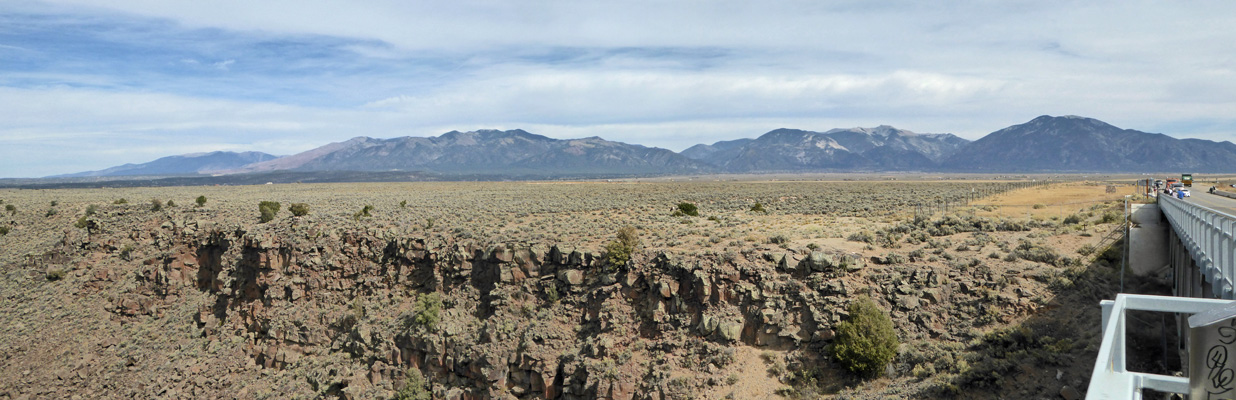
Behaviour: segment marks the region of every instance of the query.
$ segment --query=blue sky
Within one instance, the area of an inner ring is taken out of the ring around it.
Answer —
[[[354,137],[432,136],[451,130],[520,128],[554,138],[595,137],[679,150],[694,144],[754,136],[782,127],[817,130],[886,124],[918,132],[949,132],[970,139],[1043,115],[1083,115],[1131,129],[1215,140],[1236,139],[1236,2],[1073,1],[975,2],[817,1],[632,1],[455,1],[449,2],[347,1],[6,0],[0,10],[0,172],[0,177],[36,177],[144,162],[168,155],[219,150],[290,154]]]

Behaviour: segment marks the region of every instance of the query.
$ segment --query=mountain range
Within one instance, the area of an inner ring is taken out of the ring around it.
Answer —
[[[451,131],[435,137],[355,138],[283,157],[257,152],[218,152],[165,157],[151,162],[65,175],[59,177],[174,176],[213,174],[291,173],[295,174],[367,172],[389,174],[412,173],[421,176],[521,179],[733,173],[857,172],[893,171],[934,172],[1236,172],[1236,144],[1196,139],[1177,139],[1161,134],[1122,129],[1095,119],[1073,116],[1041,116],[1025,123],[1004,128],[972,142],[948,133],[916,133],[884,125],[873,128],[834,129],[820,132],[784,128],[773,130],[758,137],[695,145],[679,153],[664,149],[611,141],[596,137],[576,139],[555,139],[519,130]]]
[[[885,171],[920,171],[937,169],[942,161],[970,142],[951,134],[920,134],[883,125],[875,128],[833,129],[823,133],[792,129],[775,129],[755,139],[744,139],[697,145],[683,151],[681,155],[711,164],[727,172],[748,173],[874,170]]]
[[[323,146],[327,151],[314,150],[283,158],[249,165],[231,172],[259,172],[277,170],[306,171],[422,171],[444,174],[494,174],[510,176],[568,176],[706,173],[716,171],[710,165],[684,157],[669,150],[609,141],[596,137],[560,140],[517,130],[483,130],[472,132],[451,131],[436,137],[404,137],[385,139],[362,137]]]
[[[164,157],[150,162],[139,164],[126,164],[101,170],[75,173],[48,177],[52,178],[87,177],[142,176],[209,174],[221,171],[237,169],[252,164],[276,159],[280,157],[265,153],[252,151],[244,152],[234,152],[217,151],[206,153],[197,153]]]

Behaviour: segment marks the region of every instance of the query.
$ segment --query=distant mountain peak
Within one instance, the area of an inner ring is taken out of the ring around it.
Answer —
[[[828,134],[832,134],[846,132],[862,133],[867,135],[880,137],[899,136],[906,137],[917,136],[917,133],[907,130],[899,129],[889,125],[880,125],[872,128],[858,127],[842,129],[841,128],[829,130],[823,133]]]
[[[1212,172],[1231,171],[1232,165],[1236,165],[1236,145],[1195,139],[1181,140],[1166,135],[1119,128],[1097,119],[1073,115],[1055,117],[1043,115],[1025,123],[1007,127],[992,133],[974,142],[945,162],[942,167],[950,170],[972,172],[1158,172],[1169,171]]]
[[[881,125],[871,128],[857,127],[816,132],[789,128],[774,129],[754,139],[743,139],[706,145],[697,145],[683,151],[683,155],[715,165],[731,172],[802,172],[888,170],[930,170],[938,168],[938,162],[955,152],[969,141],[950,134],[931,134],[921,135],[887,125]]]

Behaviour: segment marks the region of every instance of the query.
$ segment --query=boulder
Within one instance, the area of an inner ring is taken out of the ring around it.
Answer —
[[[584,278],[582,271],[574,269],[568,269],[560,271],[560,279],[564,281],[570,285],[574,286],[583,284]]]
[[[506,247],[507,246],[499,245],[491,249],[490,258],[492,261],[504,263],[508,263],[513,261],[513,252]]]
[[[658,291],[662,297],[667,299],[673,297],[674,293],[669,283],[665,281],[661,281],[658,285]]]
[[[724,340],[731,341],[739,341],[743,326],[741,322],[727,321],[719,324],[718,328],[721,336]]]

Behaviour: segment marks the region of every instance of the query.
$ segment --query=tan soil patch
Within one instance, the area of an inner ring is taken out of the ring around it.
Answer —
[[[758,400],[763,399],[784,399],[775,392],[785,386],[769,373],[769,365],[760,354],[767,352],[775,354],[774,358],[781,358],[784,352],[757,348],[748,346],[736,346],[735,351],[735,361],[727,369],[739,379],[732,385],[718,386],[703,394],[702,399],[721,399],[725,398]]]

